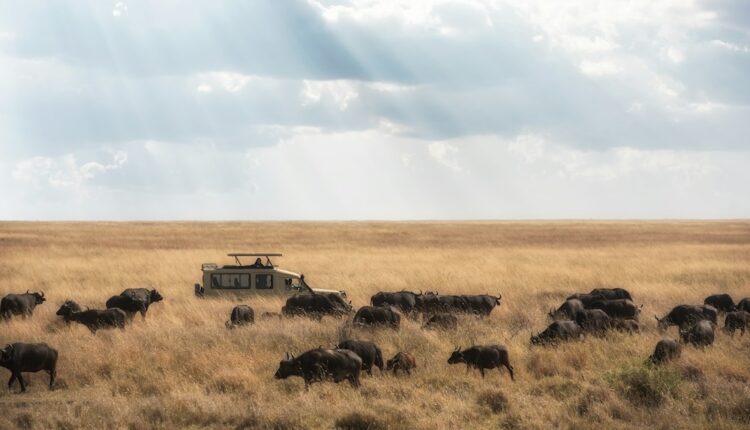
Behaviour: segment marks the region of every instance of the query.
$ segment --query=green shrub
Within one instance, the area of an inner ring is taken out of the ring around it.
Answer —
[[[678,371],[669,367],[633,367],[608,375],[607,379],[611,386],[625,399],[636,405],[656,408],[663,405],[667,398],[676,396],[681,380],[681,375]]]

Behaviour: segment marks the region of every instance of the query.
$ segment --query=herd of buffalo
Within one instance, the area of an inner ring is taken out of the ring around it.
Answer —
[[[352,324],[357,327],[383,327],[399,329],[402,316],[413,319],[422,314],[425,329],[456,330],[459,324],[458,313],[487,317],[501,302],[501,295],[444,295],[433,292],[401,292],[379,292],[371,297],[370,304],[356,310],[338,294],[305,293],[289,297],[280,313],[263,312],[260,318],[275,318],[303,316],[319,320],[325,316],[344,316],[353,314]],[[552,324],[529,340],[532,345],[554,345],[561,342],[581,339],[587,335],[601,336],[612,330],[638,334],[641,326],[640,317],[642,305],[637,307],[630,292],[621,288],[597,288],[588,293],[570,295],[558,308],[548,312]],[[296,356],[287,353],[274,376],[280,380],[294,375],[302,377],[307,389],[311,383],[327,380],[338,382],[346,380],[357,388],[362,369],[371,375],[373,367],[383,370],[409,374],[417,366],[414,354],[401,350],[384,363],[382,351],[374,342],[348,339],[331,348],[318,347]],[[727,293],[708,296],[702,305],[678,305],[663,317],[656,317],[658,330],[663,333],[671,326],[678,326],[680,341],[669,339],[660,340],[648,360],[656,365],[680,357],[682,343],[703,347],[713,344],[719,315],[724,314],[724,331],[732,337],[737,329],[743,335],[750,322],[750,297],[736,303]],[[84,325],[93,333],[100,329],[117,328],[124,329],[138,312],[144,319],[150,305],[164,300],[158,291],[140,288],[126,290],[106,301],[106,310],[83,309],[75,302],[67,299],[56,313],[67,323],[74,322]],[[18,379],[22,392],[27,388],[21,373],[45,371],[50,375],[49,387],[54,385],[58,352],[46,344],[12,343],[0,350],[0,365],[11,371],[9,389]],[[501,345],[475,345],[465,349],[456,347],[448,359],[449,364],[465,363],[467,370],[478,369],[482,376],[490,369],[507,369],[513,381],[514,375],[507,348]],[[16,316],[31,317],[36,306],[45,302],[44,293],[29,293],[21,294],[8,294],[0,302],[0,317],[6,321]],[[255,322],[255,311],[245,304],[233,308],[226,327],[233,328]]]

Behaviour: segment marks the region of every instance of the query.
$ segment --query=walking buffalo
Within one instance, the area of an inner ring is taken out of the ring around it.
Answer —
[[[69,320],[64,317],[72,312],[80,312],[83,310],[79,304],[74,301],[70,300],[66,300],[60,308],[56,313],[57,316],[62,316],[64,321],[69,324]]]
[[[575,319],[576,322],[584,332],[597,334],[598,335],[604,335],[610,328],[612,324],[612,319],[603,311],[599,309],[588,309],[577,312]]]
[[[487,346],[473,346],[464,350],[458,347],[454,350],[448,360],[448,364],[466,363],[467,372],[472,368],[479,369],[483,378],[485,375],[485,369],[492,369],[497,368],[502,373],[501,365],[506,367],[510,374],[511,379],[514,380],[513,368],[510,363],[507,348],[499,345],[491,345]]]
[[[671,361],[680,357],[682,348],[680,344],[676,341],[671,339],[662,339],[657,344],[653,354],[649,358],[650,363],[661,364]]]
[[[127,316],[123,310],[116,308],[111,308],[104,310],[93,310],[75,311],[67,300],[56,313],[62,316],[66,323],[72,322],[76,322],[86,326],[94,335],[98,329],[108,329],[117,328],[124,329],[126,324]]]
[[[401,318],[399,313],[394,308],[388,307],[384,307],[364,306],[357,311],[353,319],[353,324],[361,326],[388,326],[397,329],[400,327],[400,322]]]
[[[150,290],[145,288],[130,288],[121,292],[120,295],[130,297],[134,299],[143,301],[148,304],[153,304],[161,301],[165,298],[155,289]]]
[[[286,316],[305,316],[319,320],[325,315],[336,316],[345,315],[351,311],[351,306],[345,303],[341,298],[334,294],[302,293],[288,298],[285,305],[282,309],[282,314]]]
[[[490,315],[493,309],[501,304],[502,295],[494,296],[486,294],[481,295],[464,295],[463,297],[469,312],[475,314],[486,317]]]
[[[736,305],[737,310],[743,310],[749,312],[750,312],[750,298],[744,298]]]
[[[591,302],[590,304],[585,307],[588,309],[599,309],[603,311],[612,318],[619,319],[630,319],[639,320],[640,307],[636,306],[631,300],[625,299],[616,299],[614,300],[600,300]]]
[[[704,347],[713,344],[715,336],[714,329],[715,325],[711,322],[706,320],[702,320],[692,324],[686,325],[680,328],[680,334],[681,338],[684,343],[690,343],[698,347]]]
[[[230,320],[225,323],[227,328],[232,329],[243,325],[250,324],[254,324],[254,310],[250,306],[242,304],[243,305],[238,305],[233,308],[230,315]]]
[[[595,288],[589,293],[592,295],[599,295],[608,300],[623,299],[633,300],[632,295],[626,290],[622,288]]]
[[[715,308],[706,305],[702,306],[696,305],[677,305],[669,313],[662,318],[655,316],[657,322],[657,326],[660,331],[664,331],[673,325],[680,327],[702,320],[709,320],[716,324],[718,313]]]
[[[399,370],[406,372],[409,375],[411,375],[411,370],[417,368],[415,357],[411,354],[407,352],[398,352],[395,356],[387,361],[386,370],[392,370],[395,377]]]
[[[140,313],[144,320],[148,308],[145,302],[128,296],[116,295],[118,296],[113,296],[108,299],[105,304],[108,309],[115,308],[123,310],[126,314],[129,320],[130,320],[134,317],[136,313]]]
[[[456,329],[458,325],[458,319],[455,315],[444,313],[439,313],[431,316],[424,324],[423,328],[428,329]]]
[[[584,307],[589,308],[592,303],[603,300],[608,300],[603,295],[599,294],[583,293],[584,294],[577,293],[573,294],[566,298],[566,300],[576,299],[581,301],[583,303]]]
[[[534,345],[556,344],[560,341],[564,341],[580,339],[583,335],[582,328],[574,321],[554,321],[544,331],[531,337],[530,342]]]
[[[729,334],[730,336],[734,335],[735,330],[739,329],[741,332],[741,336],[744,336],[746,329],[750,323],[750,313],[740,310],[742,311],[729,312],[726,314],[724,328],[725,333]]]
[[[36,306],[45,302],[44,292],[38,293],[40,292],[30,293],[27,289],[27,292],[23,294],[8,294],[0,300],[0,315],[4,320],[8,320],[14,315],[20,315],[25,318],[33,315],[33,312]]]
[[[383,361],[382,352],[378,346],[374,343],[369,341],[351,340],[344,340],[337,345],[336,348],[349,350],[357,354],[362,359],[362,370],[366,370],[369,375],[372,375],[372,367],[376,366],[382,373],[384,365]]]
[[[717,309],[717,311],[724,313],[731,312],[737,310],[737,308],[732,298],[729,294],[717,294],[708,296],[704,300],[704,304],[709,305]]]
[[[556,310],[551,310],[549,313],[549,317],[554,320],[570,320],[574,319],[578,311],[584,310],[585,308],[582,302],[578,299],[568,299]]]
[[[285,379],[291,376],[299,376],[303,378],[306,391],[312,383],[329,380],[337,383],[347,379],[353,387],[360,387],[359,379],[362,366],[362,359],[352,351],[345,349],[328,349],[318,348],[307,351],[298,357],[287,354],[286,358],[280,362],[279,367],[274,376],[277,379]]]
[[[421,299],[422,293],[416,293],[408,291],[402,291],[398,292],[379,292],[372,296],[369,303],[373,306],[393,306],[406,315],[410,314],[417,310],[417,302]]]
[[[49,389],[52,389],[56,375],[56,368],[58,352],[44,343],[33,344],[19,343],[13,343],[4,347],[0,352],[0,366],[11,370],[11,377],[8,383],[9,390],[17,379],[21,387],[21,392],[26,392],[26,385],[22,376],[22,372],[37,372],[43,370],[50,374]]]

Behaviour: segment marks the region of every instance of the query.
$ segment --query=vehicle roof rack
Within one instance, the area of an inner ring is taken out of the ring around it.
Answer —
[[[246,256],[257,257],[272,256],[279,257],[283,255],[280,253],[230,253],[226,255],[232,257],[239,257]]]

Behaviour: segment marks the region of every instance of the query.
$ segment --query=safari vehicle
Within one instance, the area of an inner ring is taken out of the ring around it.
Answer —
[[[304,275],[281,269],[271,261],[271,257],[282,257],[282,253],[231,253],[226,255],[234,258],[234,264],[220,266],[214,263],[202,263],[202,278],[203,284],[195,284],[195,294],[201,297],[210,296],[232,295],[236,296],[255,295],[290,295],[298,292],[333,293],[345,298],[347,294],[343,291],[311,288],[305,282]],[[254,263],[248,265],[240,261],[241,257],[255,258]]]

